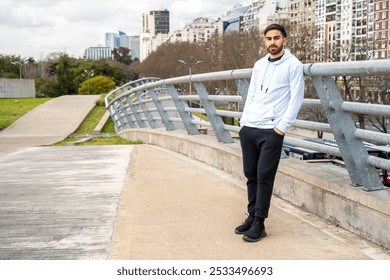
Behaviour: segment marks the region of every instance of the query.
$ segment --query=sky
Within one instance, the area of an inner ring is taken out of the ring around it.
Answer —
[[[167,9],[170,13],[170,31],[181,30],[187,22],[188,24],[198,17],[218,18],[225,14],[228,10],[236,4],[247,4],[250,1],[230,0],[147,0],[22,0],[0,0],[0,55],[15,55],[24,58],[33,57],[37,60],[44,60],[48,54],[55,52],[65,52],[73,57],[82,57],[85,49],[89,47],[104,46],[104,37],[106,32],[115,32],[122,31],[129,35],[139,35],[141,31],[142,13],[154,10],[163,10]]]

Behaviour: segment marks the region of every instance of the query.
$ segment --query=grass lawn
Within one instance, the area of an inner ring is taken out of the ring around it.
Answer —
[[[6,128],[22,116],[39,105],[53,98],[23,98],[21,99],[0,99],[0,128]]]
[[[103,106],[95,106],[92,111],[91,111],[83,122],[75,132],[75,134],[87,134],[92,133],[92,132],[101,119],[105,113],[107,109]],[[115,129],[112,131],[106,133],[115,133]]]

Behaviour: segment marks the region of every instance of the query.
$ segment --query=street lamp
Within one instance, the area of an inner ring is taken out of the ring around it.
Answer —
[[[188,63],[183,60],[177,60],[181,63],[189,66],[189,77],[190,75],[189,80],[190,80],[189,83],[189,95],[192,95],[192,83],[191,79],[192,71],[192,65],[195,65],[200,63],[203,62],[199,60],[195,62],[189,63]],[[192,107],[192,102],[190,99],[189,104],[189,106]]]
[[[19,65],[19,66],[20,72],[19,70],[20,74],[20,79],[22,79],[22,62],[20,61],[14,61],[10,63],[14,65]]]
[[[87,80],[88,96],[90,93],[90,78],[94,76],[94,71],[92,70],[89,71],[85,69],[84,72],[86,72],[81,75],[87,79]]]
[[[195,65],[200,63],[203,61],[197,61],[192,63],[188,63],[182,60],[177,60],[181,63],[187,65],[189,65],[189,73],[190,77],[189,88],[189,93],[191,96],[192,92],[192,84],[191,80],[192,70],[192,65]]]

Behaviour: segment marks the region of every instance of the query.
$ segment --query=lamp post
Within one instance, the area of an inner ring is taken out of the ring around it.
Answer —
[[[177,60],[181,63],[189,66],[189,74],[191,77],[192,73],[192,65],[195,65],[200,63],[203,61],[197,61],[192,63],[188,63],[182,60]],[[191,78],[190,76],[189,89],[189,93],[191,96],[192,92],[192,85]]]
[[[202,61],[199,60],[191,63],[188,63],[183,60],[177,60],[181,63],[189,66],[189,77],[190,75],[189,80],[190,78],[189,85],[189,95],[192,95],[192,83],[191,79],[192,71],[192,66],[198,64],[202,62]],[[192,103],[190,100],[189,103],[190,107],[192,107]]]
[[[86,79],[87,77],[87,84],[88,92],[88,96],[90,93],[90,78],[94,76],[94,71],[92,70],[89,71],[85,69],[84,72],[86,72],[81,75],[84,76]]]
[[[20,79],[22,79],[22,61],[14,61],[10,63],[14,65],[19,65]]]

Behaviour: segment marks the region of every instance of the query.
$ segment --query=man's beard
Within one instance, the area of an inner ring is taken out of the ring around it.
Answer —
[[[275,45],[270,46],[268,48],[268,52],[273,55],[280,53],[283,49],[283,45],[279,46],[279,47]],[[272,47],[272,51],[271,49]]]

